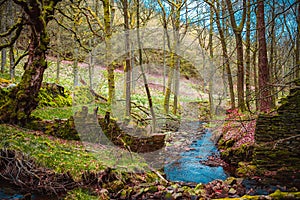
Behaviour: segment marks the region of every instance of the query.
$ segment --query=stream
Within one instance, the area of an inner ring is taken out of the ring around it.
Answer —
[[[180,158],[171,162],[164,166],[164,171],[166,175],[168,180],[173,181],[191,182],[200,183],[207,183],[217,179],[225,180],[228,176],[224,170],[221,166],[216,167],[212,167],[202,164],[202,161],[208,160],[208,156],[219,156],[218,150],[214,142],[211,138],[212,138],[212,132],[206,129],[200,139],[194,140],[186,151],[180,153]]]
[[[201,183],[206,184],[215,180],[224,180],[230,176],[229,173],[224,170],[222,166],[209,166],[205,164],[209,156],[213,156],[214,158],[218,159],[220,155],[215,143],[214,134],[209,130],[205,129],[199,130],[198,126],[202,126],[200,122],[190,122],[186,124],[184,129],[175,134],[178,134],[172,139],[174,145],[180,140],[193,141],[190,143],[182,143],[174,146],[170,151],[174,153],[179,148],[179,152],[177,157],[170,157],[168,163],[164,167],[164,173],[166,174],[166,178],[171,181],[175,181],[187,183]],[[248,194],[253,195],[267,195],[277,190],[278,189],[282,191],[287,191],[285,187],[280,185],[280,183],[273,179],[255,180],[250,178],[243,178],[242,184],[245,188]]]

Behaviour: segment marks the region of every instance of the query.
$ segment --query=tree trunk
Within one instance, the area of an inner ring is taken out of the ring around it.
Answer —
[[[175,80],[174,89],[174,93],[173,110],[173,114],[177,114],[178,107],[179,101],[179,96],[180,78],[180,60],[179,56],[180,40],[180,35],[179,31],[180,27],[180,9],[178,8],[176,8],[174,22],[173,26],[174,34],[174,40],[175,38],[174,45],[176,55],[175,60],[175,69],[174,74],[175,72],[175,77],[174,82]],[[182,1],[180,0],[177,2],[180,6],[182,3]]]
[[[59,84],[60,82],[60,64],[61,60],[60,55],[58,52],[56,58],[57,58],[56,67],[56,83]]]
[[[251,63],[251,54],[250,56],[251,51],[250,37],[251,13],[250,4],[250,0],[248,0],[247,3],[247,10],[246,29],[246,53],[245,58],[246,64],[246,68],[245,72],[246,72],[245,76],[246,94],[246,105],[248,110],[251,111],[250,105],[251,95],[250,77]]]
[[[258,97],[259,92],[257,77],[257,50],[258,52],[257,45],[257,41],[255,41],[253,54],[252,58],[253,62],[253,77],[254,81],[255,93],[255,106],[257,112],[259,110],[259,106]]]
[[[6,56],[7,52],[5,48],[4,47],[1,51],[1,73],[4,73],[6,64],[7,57]],[[6,17],[1,17],[0,22],[0,32],[2,33],[6,31]],[[1,16],[7,16],[6,12],[3,11],[5,10],[0,10],[0,11]],[[3,39],[1,39],[0,41],[1,43]]]
[[[15,79],[15,62],[14,49],[14,45],[12,45],[11,47],[10,45],[9,52],[9,56],[10,62],[9,66],[10,74],[10,79],[13,80]],[[8,24],[11,28],[13,26],[14,14],[13,8],[13,4],[12,1],[8,1],[8,7],[7,14],[9,15],[7,15],[9,19],[8,20]]]
[[[73,85],[74,87],[79,86],[79,76],[78,61],[78,53],[79,49],[78,49],[76,41],[75,42],[74,55],[75,59],[74,57],[73,68],[73,77],[74,75]]]
[[[276,56],[275,52],[276,40],[275,22],[276,20],[275,8],[273,6],[271,16],[272,20],[270,25],[270,29],[271,43],[270,50],[269,63],[270,83],[275,83],[275,78],[276,64],[275,60]],[[275,106],[276,98],[277,94],[276,89],[275,87],[270,87],[271,101],[271,107],[274,108]],[[275,0],[274,0],[272,2],[275,6]]]
[[[238,107],[241,111],[245,111],[246,110],[244,98],[244,72],[243,47],[242,30],[243,30],[246,17],[246,13],[247,9],[246,0],[243,0],[243,8],[242,17],[239,25],[237,25],[234,12],[232,5],[232,3],[230,0],[226,0],[227,8],[228,8],[230,17],[231,25],[233,29],[235,36],[236,41],[237,57],[237,83],[238,103]]]
[[[28,21],[31,31],[29,51],[28,59],[24,67],[25,71],[23,75],[20,83],[14,88],[10,94],[10,100],[6,104],[1,107],[0,114],[0,122],[5,122],[17,124],[24,124],[30,119],[30,115],[34,109],[38,106],[38,99],[37,99],[40,87],[41,87],[44,72],[47,67],[46,56],[46,52],[50,41],[47,32],[47,23],[51,20],[54,13],[54,8],[58,1],[48,1],[44,5],[45,1],[39,2],[33,0],[27,1],[19,1],[15,0],[15,3],[19,4],[28,16]]]
[[[1,73],[4,73],[6,64],[6,49],[4,49],[6,48],[2,49],[1,54]]]
[[[124,0],[122,1],[123,5],[124,19],[125,37],[125,41],[126,59],[126,64],[124,70],[124,71],[126,75],[125,83],[126,83],[126,111],[125,115],[127,116],[130,116],[131,112],[131,65],[130,52],[131,54],[130,46],[129,27],[128,5],[128,0]]]
[[[89,85],[90,89],[93,89],[93,85],[94,69],[94,57],[93,48],[89,53]],[[89,43],[90,48],[92,48],[92,41],[90,38]]]
[[[238,102],[238,106],[241,111],[245,111],[246,110],[244,98],[244,72],[243,53],[243,42],[241,33],[238,33],[234,36],[236,37],[237,55],[237,65],[238,69],[237,76],[237,84]]]
[[[137,37],[139,57],[139,64],[140,66],[146,92],[149,106],[152,119],[152,133],[155,133],[156,129],[156,117],[153,105],[153,103],[150,91],[147,80],[144,70],[143,65],[142,48],[143,48],[141,43],[140,36],[140,29],[139,31],[140,25],[140,0],[136,0],[137,10]]]
[[[210,113],[210,117],[213,117],[215,113],[214,107],[213,92],[213,81],[214,73],[215,73],[213,69],[210,69],[210,73],[208,82],[209,88],[209,95]],[[212,7],[210,7],[210,22],[209,39],[209,54],[211,59],[213,59],[214,56],[213,51],[213,22],[214,12]],[[212,0],[212,4],[214,4],[214,0]]]
[[[163,40],[163,92],[165,95],[166,87],[166,37],[165,39],[166,35],[166,31],[168,30],[164,29]]]
[[[170,102],[171,90],[173,80],[174,72],[175,59],[174,52],[170,52],[170,64],[168,73],[168,77],[167,82],[165,95],[164,100],[164,110],[167,115],[169,112],[169,106]]]
[[[31,40],[30,44],[28,60],[24,67],[25,71],[22,77],[21,81],[15,89],[11,92],[10,96],[10,100],[2,107],[1,112],[0,121],[5,122],[16,124],[23,124],[27,122],[31,113],[38,105],[37,97],[40,89],[43,78],[44,71],[47,67],[46,57],[45,52],[45,47],[48,46],[48,37],[45,31],[35,34],[31,34]]]
[[[61,59],[60,52],[57,52],[56,57],[57,60],[56,65],[56,83],[59,84],[60,80],[60,67]],[[58,26],[57,41],[57,45],[60,50],[61,47],[61,36],[60,38],[61,32],[61,30]]]
[[[218,8],[217,9],[213,3],[206,0],[205,2],[209,4],[211,8],[213,8],[215,13],[216,19],[215,21],[217,26],[220,38],[221,45],[222,49],[222,53],[224,60],[224,66],[226,73],[227,78],[228,80],[228,84],[230,96],[230,101],[231,109],[234,109],[235,107],[235,100],[234,93],[232,76],[231,71],[228,54],[226,41],[224,33],[224,28],[222,28],[221,24],[219,5],[217,1]],[[222,12],[224,15],[225,11],[225,6],[222,5]],[[222,24],[225,24],[224,21]]]
[[[103,5],[104,17],[105,40],[106,50],[105,54],[106,56],[106,64],[108,75],[108,102],[110,105],[115,103],[115,83],[114,66],[110,63],[107,62],[111,59],[110,58],[112,55],[111,48],[111,26],[113,18],[111,14],[111,7],[110,0],[102,0]]]
[[[73,62],[73,86],[75,87],[79,86],[79,76],[78,59],[79,49],[76,38],[75,33],[73,36],[73,50],[74,48],[73,54],[74,52],[73,57],[74,61]],[[76,32],[78,31],[78,24],[79,20],[80,20],[78,15],[76,15],[74,20],[73,31]]]
[[[14,49],[14,45],[12,45],[9,50],[10,65],[9,70],[10,68],[10,79],[13,80],[15,79],[15,64]]]
[[[258,1],[257,12],[257,21],[258,39],[258,43],[259,47],[258,52],[258,60],[259,80],[258,78],[259,83],[260,97],[259,96],[260,104],[260,111],[265,112],[269,111],[271,107],[271,101],[269,88],[268,83],[269,85],[269,73],[267,55],[266,41],[265,32],[264,10],[264,2],[265,1],[262,0]]]

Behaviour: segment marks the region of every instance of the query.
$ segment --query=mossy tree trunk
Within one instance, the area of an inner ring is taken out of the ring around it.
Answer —
[[[112,32],[111,28],[113,20],[113,14],[114,12],[112,7],[113,7],[114,2],[111,0],[101,0],[103,5],[104,19],[104,30],[105,34],[106,54],[106,61],[108,77],[108,102],[110,105],[115,103],[115,81],[114,66],[110,63],[109,62],[111,55],[112,57],[111,42],[111,38]]]
[[[53,17],[55,5],[59,2],[58,0],[40,1],[36,0],[22,1],[14,0],[15,3],[21,7],[27,16],[27,23],[29,24],[31,32],[30,35],[30,42],[28,59],[24,67],[25,72],[23,74],[21,82],[12,91],[10,95],[10,100],[0,108],[0,122],[4,122],[16,124],[25,124],[29,119],[31,113],[38,106],[38,94],[42,83],[44,71],[47,67],[46,56],[46,51],[50,41],[47,32],[47,24]]]

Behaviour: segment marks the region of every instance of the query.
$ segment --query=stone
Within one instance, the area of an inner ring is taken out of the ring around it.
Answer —
[[[233,195],[237,193],[237,192],[234,188],[230,188],[228,192],[229,195]]]
[[[300,168],[300,148],[299,150],[300,142],[299,138],[300,130],[300,87],[291,88],[289,95],[281,100],[281,104],[277,110],[277,114],[267,115],[269,114],[260,114],[257,120],[255,134],[255,140],[257,145],[254,151],[254,156],[253,161],[259,171],[279,171],[282,173],[273,174],[272,177],[277,179],[278,182],[283,182],[283,184],[289,184],[291,187],[296,186],[299,190],[299,186],[294,185],[294,182],[290,180],[300,179],[300,174],[298,173],[294,174],[290,171],[299,172]]]

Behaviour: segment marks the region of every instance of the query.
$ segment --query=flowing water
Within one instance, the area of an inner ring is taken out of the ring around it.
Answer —
[[[212,132],[205,130],[201,138],[193,142],[190,146],[189,151],[182,152],[179,159],[172,162],[164,166],[164,171],[168,180],[175,181],[189,182],[202,183],[207,183],[214,180],[218,179],[225,180],[228,176],[224,170],[221,166],[216,167],[212,167],[202,164],[201,165],[201,161],[207,160],[208,156],[218,156],[219,154],[218,150],[212,138]]]

